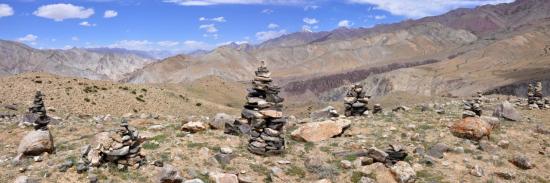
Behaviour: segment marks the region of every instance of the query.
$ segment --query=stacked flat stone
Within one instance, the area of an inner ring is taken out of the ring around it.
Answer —
[[[34,98],[33,102],[33,106],[29,108],[29,113],[27,119],[29,119],[29,122],[33,123],[34,128],[37,130],[41,129],[42,130],[46,130],[48,129],[47,125],[49,124],[50,120],[46,113],[46,109],[43,100],[44,95],[43,95],[41,91],[37,91]]]
[[[355,84],[348,92],[345,97],[344,100],[345,112],[345,116],[360,116],[368,114],[368,109],[367,105],[370,98],[370,96],[367,96],[361,85],[357,84]]]
[[[372,113],[374,114],[378,114],[383,112],[383,109],[380,104],[376,104],[373,106],[373,110]]]
[[[464,107],[463,118],[470,117],[480,117],[482,114],[482,106],[484,97],[483,96],[482,92],[480,92],[478,91],[474,97],[472,98],[474,99],[466,100],[464,102]]]
[[[529,83],[528,90],[528,103],[530,108],[535,108],[542,109],[546,107],[546,100],[544,99],[543,92],[542,82],[539,81],[534,84],[536,85],[530,84]]]
[[[97,144],[92,148],[83,153],[82,156],[85,164],[93,166],[99,166],[104,163],[112,163],[116,164],[120,167],[130,167],[137,168],[145,163],[145,155],[141,151],[141,144],[144,140],[139,137],[138,131],[134,128],[128,126],[128,121],[124,118],[120,124],[120,128],[113,132],[104,132],[96,135]]]
[[[285,143],[283,133],[283,128],[286,122],[286,118],[283,118],[282,109],[282,103],[284,99],[278,96],[280,88],[272,84],[271,74],[263,62],[262,64],[255,73],[256,76],[252,82],[252,86],[247,97],[247,102],[242,112],[242,118],[246,120],[251,127],[248,148],[249,151],[255,154],[262,155],[271,155],[283,153],[285,149]]]

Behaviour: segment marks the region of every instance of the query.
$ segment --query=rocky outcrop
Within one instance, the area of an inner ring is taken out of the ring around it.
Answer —
[[[502,118],[512,121],[520,121],[522,118],[521,114],[517,111],[511,103],[507,101],[505,101],[498,105],[497,105],[492,115],[495,117]]]
[[[308,123],[300,127],[291,133],[291,135],[294,139],[307,142],[317,142],[325,140],[339,135],[343,133],[346,129],[350,127],[351,123],[349,120],[342,119],[335,121],[328,120],[328,121]]]

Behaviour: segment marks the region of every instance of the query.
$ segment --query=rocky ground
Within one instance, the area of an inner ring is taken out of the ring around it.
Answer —
[[[166,169],[170,165],[186,180],[197,182],[213,182],[217,178],[223,182],[229,182],[238,178],[241,182],[315,182],[321,180],[328,182],[367,182],[371,180],[378,182],[394,182],[400,175],[408,181],[425,182],[548,182],[550,178],[550,121],[547,110],[528,110],[521,106],[516,106],[522,116],[521,120],[516,122],[500,119],[497,128],[493,129],[490,138],[479,142],[459,138],[452,135],[449,128],[454,122],[461,119],[462,103],[456,99],[447,99],[447,102],[439,103],[440,108],[427,104],[410,105],[407,111],[393,112],[389,109],[383,114],[367,117],[336,118],[334,123],[350,123],[350,127],[339,136],[315,142],[307,142],[292,138],[291,133],[304,126],[316,123],[312,119],[291,117],[286,128],[287,151],[284,155],[263,157],[254,155],[246,151],[247,137],[227,135],[222,130],[212,129],[193,128],[196,134],[180,130],[184,123],[193,122],[202,122],[206,128],[208,123],[213,124],[214,113],[197,116],[183,115],[179,116],[163,115],[125,115],[131,118],[130,125],[136,127],[148,140],[141,146],[149,164],[136,170],[131,168],[121,169],[114,165],[104,165],[81,174],[77,173],[75,165],[80,156],[80,148],[91,143],[95,134],[118,127],[122,115],[103,116],[99,114],[79,116],[71,115],[49,126],[55,142],[55,154],[44,155],[39,158],[27,157],[16,166],[11,160],[16,156],[16,150],[20,139],[33,128],[18,125],[19,118],[1,119],[0,132],[0,182],[12,182],[22,175],[41,182],[87,182],[91,179],[97,179],[101,182],[155,182],[162,176],[158,174],[163,168],[157,167],[161,161]],[[404,162],[389,168],[379,163],[375,163],[363,153],[374,147],[384,150],[390,145],[402,145],[408,154]],[[529,169],[523,169],[510,162],[518,155],[526,156],[534,166]],[[491,102],[484,106],[484,115],[490,115],[498,101],[497,96],[493,96]],[[317,129],[320,136],[334,133],[335,129]],[[54,115],[67,116],[58,110]]]

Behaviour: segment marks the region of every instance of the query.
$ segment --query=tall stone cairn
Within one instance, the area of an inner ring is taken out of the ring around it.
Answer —
[[[344,97],[345,116],[361,116],[367,114],[368,114],[368,109],[367,105],[370,98],[370,96],[367,96],[365,91],[363,90],[363,86],[355,83],[347,93],[345,99]]]
[[[537,82],[529,84],[528,89],[528,102],[529,108],[535,108],[542,109],[547,107],[546,102],[545,98],[544,100],[543,91],[542,82],[538,81]]]
[[[480,117],[482,114],[482,108],[484,96],[483,96],[482,92],[478,91],[473,97],[472,99],[466,100],[464,102],[464,107],[463,118],[470,117]]]
[[[35,130],[46,130],[48,129],[47,125],[49,124],[50,120],[48,116],[47,115],[45,106],[43,101],[43,97],[45,96],[41,91],[37,91],[34,98],[33,102],[33,106],[28,109],[29,111],[29,116],[31,116],[27,118],[31,120],[28,122],[32,122]]]
[[[285,100],[277,95],[281,89],[273,84],[272,83],[271,74],[265,65],[264,61],[254,74],[257,75],[252,82],[252,86],[246,98],[247,102],[242,112],[242,118],[247,120],[251,127],[248,148],[249,151],[255,154],[262,155],[271,155],[284,153],[285,148],[285,143],[283,133],[283,128],[286,122],[286,118],[283,118],[282,108],[283,107],[281,103]]]

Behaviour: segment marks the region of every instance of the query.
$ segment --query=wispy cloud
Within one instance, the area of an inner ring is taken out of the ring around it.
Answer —
[[[38,36],[31,34],[27,34],[26,36],[16,39],[21,42],[35,42],[38,38]]]
[[[222,16],[218,17],[212,18],[201,17],[200,16],[199,21],[206,21],[221,22],[226,22],[226,19]]]
[[[94,14],[94,10],[91,8],[87,8],[70,4],[52,4],[48,5],[45,5],[40,7],[35,11],[33,13],[34,15],[45,18],[52,19],[56,21],[62,21],[66,19],[84,19],[88,18]]]
[[[428,16],[438,15],[449,11],[453,9],[464,7],[472,7],[482,5],[490,4],[509,3],[515,0],[401,0],[397,1],[381,0],[348,0],[348,2],[362,4],[368,4],[375,5],[377,9],[388,11],[394,15],[404,16],[410,18],[420,18]]]
[[[90,23],[86,21],[82,21],[84,22],[79,23],[79,25],[87,27],[92,27],[96,26],[96,24]]]
[[[342,20],[338,22],[338,27],[349,27],[353,25],[353,23],[348,20]]]
[[[162,2],[173,3],[184,6],[208,6],[213,5],[232,4],[279,4],[283,5],[290,4],[302,4],[306,2],[306,0],[165,0]]]
[[[288,32],[284,29],[278,31],[274,30],[266,31],[257,32],[255,35],[258,41],[264,41],[276,38],[286,34]]]
[[[267,29],[275,29],[279,27],[279,25],[274,23],[270,23],[270,25],[269,23],[267,27],[269,28]]]
[[[113,10],[108,10],[104,12],[104,18],[112,18],[118,16],[118,12]]]
[[[204,42],[192,40],[180,41],[170,41],[172,40],[158,41],[157,42],[146,40],[121,40],[112,44],[105,46],[111,48],[122,48],[131,50],[152,51],[160,51],[167,50],[175,52],[188,52],[198,50],[208,50],[214,48],[215,46]]]
[[[218,30],[215,26],[214,24],[202,24],[204,25],[200,25],[199,28],[199,29],[203,29],[207,32],[209,33],[213,33],[218,32]]]
[[[303,22],[307,24],[311,25],[319,23],[319,21],[317,19],[313,18],[309,18],[305,17],[307,18],[303,18]]]

